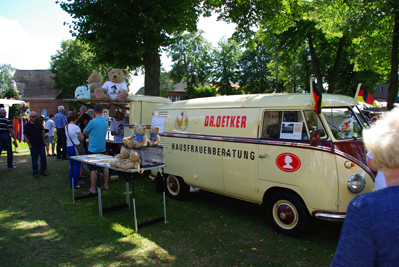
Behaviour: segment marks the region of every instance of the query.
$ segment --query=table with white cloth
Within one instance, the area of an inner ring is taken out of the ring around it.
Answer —
[[[91,154],[87,155],[77,156],[72,156],[71,159],[95,166],[97,169],[96,173],[97,175],[97,194],[91,194],[83,196],[75,197],[75,191],[72,186],[72,191],[73,203],[75,203],[75,200],[93,197],[98,197],[99,212],[99,216],[102,217],[104,213],[125,208],[130,208],[130,183],[132,184],[133,206],[135,226],[135,231],[137,232],[139,228],[159,222],[164,221],[166,224],[166,211],[165,192],[165,188],[163,188],[163,202],[164,216],[160,218],[147,222],[137,225],[136,209],[135,196],[135,192],[133,174],[140,171],[137,169],[132,169],[124,170],[119,168],[115,168],[110,166],[110,161],[114,159],[114,157],[108,155],[98,154]],[[125,177],[126,187],[126,204],[116,206],[103,209],[102,204],[101,193],[101,189],[99,180],[99,174],[103,168],[107,168],[115,171],[119,173],[120,175]],[[165,167],[165,164],[152,166],[139,169],[144,170],[158,169],[161,175],[162,173],[161,169]]]

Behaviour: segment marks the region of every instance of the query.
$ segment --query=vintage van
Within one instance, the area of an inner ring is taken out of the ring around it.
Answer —
[[[362,129],[369,126],[357,106],[357,101],[346,96],[323,94],[324,104],[320,115],[316,115],[310,94],[260,94],[258,95],[242,95],[202,98],[165,104],[156,109],[153,120],[162,126],[161,141],[164,145],[164,154],[167,195],[172,198],[182,200],[189,196],[190,186],[247,201],[262,204],[271,223],[278,232],[289,235],[299,235],[308,228],[312,216],[319,219],[338,221],[344,220],[348,204],[356,194],[374,191],[374,175],[366,165],[366,155],[362,140]]]

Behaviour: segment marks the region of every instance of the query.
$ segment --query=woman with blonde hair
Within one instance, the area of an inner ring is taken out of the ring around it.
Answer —
[[[397,266],[399,262],[399,152],[399,108],[395,108],[393,111],[387,112],[368,129],[364,130],[363,135],[365,146],[373,155],[375,164],[378,170],[382,171],[385,177],[387,188],[375,192],[362,194],[355,197],[349,204],[338,246],[331,266]]]

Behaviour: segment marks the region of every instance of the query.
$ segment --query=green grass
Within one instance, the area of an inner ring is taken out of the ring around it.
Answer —
[[[315,221],[310,231],[299,239],[276,234],[258,205],[202,191],[191,195],[187,201],[181,202],[166,198],[168,224],[159,223],[134,231],[133,210],[126,209],[105,214],[101,219],[98,215],[98,207],[97,198],[79,200],[73,205],[68,175],[69,161],[59,160],[54,157],[48,158],[48,169],[50,176],[33,179],[30,161],[30,156],[26,146],[20,144],[19,150],[27,150],[14,156],[14,162],[18,169],[7,170],[5,153],[0,158],[0,266],[329,266],[336,248],[342,224]],[[155,190],[155,184],[149,181],[147,172],[142,175],[135,175],[135,187],[138,224],[163,215],[162,195]],[[110,184],[110,190],[103,192],[103,208],[125,203],[125,183],[122,177]],[[76,195],[82,195],[81,190],[76,190]]]

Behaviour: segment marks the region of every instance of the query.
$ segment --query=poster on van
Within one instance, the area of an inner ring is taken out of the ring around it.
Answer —
[[[280,138],[283,139],[288,139],[301,140],[302,135],[302,131],[303,123],[301,122],[282,122],[281,127],[280,134]]]
[[[159,132],[160,134],[163,133],[165,117],[153,117],[152,120],[151,127],[158,126],[159,128]]]

